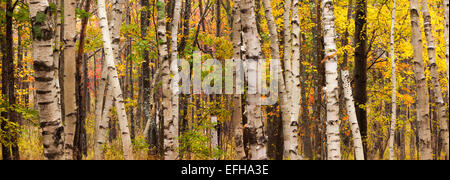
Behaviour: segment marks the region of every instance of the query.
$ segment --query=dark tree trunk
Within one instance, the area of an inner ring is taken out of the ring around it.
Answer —
[[[14,9],[12,2],[12,0],[7,0],[6,3],[5,25],[6,25],[5,31],[4,44],[4,52],[5,54],[2,60],[2,92],[3,98],[6,102],[7,107],[8,105],[7,112],[1,114],[3,118],[8,119],[10,123],[17,123],[17,114],[13,106],[16,102],[15,89],[14,63],[13,34],[13,17],[12,17]],[[5,121],[2,121],[1,127],[2,131],[5,131],[11,135],[6,141],[11,145],[2,145],[2,155],[4,160],[20,160],[19,149],[17,143],[17,134],[13,133],[16,129],[9,129]]]
[[[354,80],[355,84],[354,89],[355,105],[358,122],[363,142],[364,156],[367,157],[367,113],[364,106],[366,105],[367,101],[367,89],[366,91],[367,83],[367,27],[366,29],[367,22],[366,18],[367,10],[367,4],[366,0],[356,0],[355,17],[356,15],[355,24],[355,37],[354,35],[355,43],[355,57]]]
[[[189,36],[190,26],[191,6],[191,0],[185,0],[184,14],[183,27],[183,35],[180,42],[179,49],[178,51],[183,58],[185,53],[184,51],[186,46],[186,40]]]

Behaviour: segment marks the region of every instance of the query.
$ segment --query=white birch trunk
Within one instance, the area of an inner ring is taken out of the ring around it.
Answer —
[[[108,94],[107,90],[106,90],[108,78],[108,72],[106,67],[106,63],[103,64],[102,70],[101,77],[99,85],[97,92],[96,100],[95,113],[95,119],[94,152],[94,159],[99,160],[103,159],[104,151],[103,152],[103,147],[106,141],[106,135],[108,127],[108,122],[103,120],[102,115],[103,117],[104,102],[105,96],[109,95]]]
[[[54,36],[51,12],[49,4],[47,0],[30,0],[30,15],[33,32],[32,54],[34,59],[34,69],[36,73],[36,83],[35,83],[37,98],[37,103],[39,111],[40,123],[42,131],[42,137],[44,153],[45,158],[51,160],[59,160],[64,158],[64,136],[64,129],[61,122],[60,95],[58,80],[58,62],[54,62],[53,54]]]
[[[289,127],[289,141],[288,158],[292,160],[297,160],[301,159],[301,158],[298,152],[298,143],[299,139],[298,132],[298,122],[300,111],[301,102],[300,99],[301,90],[300,87],[300,66],[301,54],[300,49],[301,51],[300,44],[300,29],[299,6],[299,0],[293,0],[292,13],[292,43],[293,47],[292,56],[292,83],[293,81],[292,88],[290,97],[291,99],[291,111]]]
[[[107,65],[108,71],[109,81],[111,85],[112,91],[113,96],[116,101],[116,105],[118,116],[123,148],[124,159],[128,160],[132,160],[133,156],[131,140],[128,125],[127,115],[125,109],[122,92],[119,81],[117,72],[114,61],[114,56],[111,44],[111,40],[110,33],[108,27],[108,21],[106,16],[105,1],[103,0],[98,0],[98,14],[100,21],[100,26],[102,30],[102,35],[103,43],[105,51],[105,64]]]
[[[180,92],[178,84],[174,84],[171,88],[173,90],[172,99],[172,104],[171,111],[172,117],[171,122],[165,121],[165,126],[169,126],[170,133],[172,136],[172,140],[174,152],[175,153],[172,157],[168,157],[168,160],[178,156],[177,150],[179,145],[178,141],[179,119],[179,94]],[[175,0],[171,32],[171,40],[170,57],[172,63],[178,60],[178,49],[177,51],[178,43],[178,30],[181,14],[181,4],[182,6],[181,0]],[[171,64],[171,68],[172,74],[178,74],[178,64]]]
[[[422,8],[424,23],[424,29],[427,42],[427,46],[431,78],[433,87],[433,93],[437,110],[436,112],[440,130],[440,139],[444,148],[445,153],[448,154],[448,147],[449,141],[448,136],[448,126],[447,122],[448,118],[445,107],[445,103],[443,99],[440,82],[439,81],[439,74],[437,69],[435,45],[432,32],[433,32],[433,27],[431,21],[431,17],[430,13],[428,9],[428,5],[427,0],[422,0]]]
[[[346,69],[341,71],[341,77],[343,85],[344,92],[344,96],[345,100],[347,113],[349,117],[350,126],[353,138],[353,140],[355,151],[355,156],[356,160],[365,160],[364,155],[363,146],[359,125],[357,119],[357,117],[355,107],[350,80],[349,72]]]
[[[291,1],[285,1],[284,12],[283,18],[284,22],[284,67],[285,89],[287,104],[279,104],[285,106],[286,109],[282,108],[285,111],[287,111],[282,118],[283,139],[284,143],[284,158],[290,159],[291,139],[290,133],[291,131],[291,120],[293,99],[289,98],[292,94],[294,84],[293,80],[291,56],[292,50],[292,43],[290,23],[291,18],[290,11],[292,7]]]
[[[167,43],[166,30],[166,23],[165,0],[157,0],[157,8],[158,42],[159,61],[161,62],[162,66],[161,79],[162,77],[162,92],[163,90],[162,104],[164,127],[164,156],[166,160],[175,160],[178,155],[176,151],[176,138],[178,133],[177,129],[174,129],[173,122],[174,115],[172,109],[172,100],[173,94],[170,88],[170,77],[171,71],[170,60]]]
[[[390,132],[389,141],[389,156],[390,160],[394,160],[395,159],[394,152],[394,142],[397,114],[396,116],[397,106],[396,99],[397,99],[396,95],[397,95],[396,65],[395,60],[395,43],[394,45],[395,39],[394,40],[395,35],[395,31],[396,9],[396,0],[393,0],[392,16],[391,21],[390,42],[390,57],[391,61],[392,83],[392,94],[391,103],[392,101],[391,120]]]
[[[233,110],[232,119],[233,133],[236,151],[237,159],[242,160],[246,158],[243,139],[243,135],[242,112],[242,96],[236,89],[237,83],[237,79],[235,71],[234,74],[234,79],[236,79],[236,85],[232,87],[234,88],[233,103]],[[234,62],[238,61],[241,62],[241,48],[242,44],[241,37],[241,21],[240,8],[239,3],[240,5],[240,0],[235,0],[233,7],[233,24],[232,28],[233,56],[233,60]],[[238,68],[239,67],[235,67],[237,72]]]
[[[325,60],[326,84],[327,114],[326,130],[327,138],[328,160],[341,160],[340,148],[339,119],[338,75],[337,70],[337,52],[335,40],[336,36],[335,29],[333,1],[331,0],[322,0],[323,24],[323,29],[325,52],[326,57]]]
[[[112,0],[112,4],[111,21],[109,24],[109,27],[112,39],[112,47],[115,59],[115,63],[117,64],[121,62],[120,43],[121,42],[120,35],[120,29],[122,21],[123,10],[121,9],[125,8],[122,6],[125,4],[124,0]]]
[[[414,52],[414,68],[416,88],[417,97],[416,98],[417,116],[418,128],[417,126],[418,136],[418,140],[420,155],[420,159],[425,160],[432,160],[431,135],[430,119],[429,110],[428,93],[426,81],[426,77],[424,71],[425,69],[423,57],[423,51],[421,27],[419,13],[419,9],[417,0],[410,0],[410,14],[412,34],[412,44]]]
[[[75,47],[76,35],[76,20],[75,11],[76,5],[74,0],[65,0],[64,3],[64,69],[64,86],[65,126],[65,160],[73,160],[74,139],[78,113],[76,99],[76,57],[75,53],[76,51]]]
[[[241,0],[241,18],[243,33],[243,37],[246,49],[245,59],[249,62],[247,63],[248,87],[249,88],[247,100],[248,105],[247,106],[246,114],[248,118],[248,122],[247,127],[250,131],[250,150],[252,155],[251,160],[263,160],[267,159],[267,138],[265,137],[264,126],[261,109],[261,97],[258,91],[258,85],[261,79],[261,75],[258,69],[258,63],[261,52],[261,49],[256,26],[254,7],[254,0]]]

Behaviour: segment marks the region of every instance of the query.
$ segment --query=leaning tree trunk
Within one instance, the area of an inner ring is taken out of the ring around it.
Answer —
[[[418,143],[420,154],[420,158],[423,160],[431,160],[432,158],[431,137],[431,133],[429,107],[427,86],[425,73],[424,72],[425,68],[423,59],[422,38],[421,28],[419,14],[419,9],[417,0],[410,0],[410,14],[412,34],[412,44],[414,52],[414,68],[416,88],[416,92],[417,96],[416,98],[417,116]]]
[[[180,91],[178,85],[179,84],[173,84],[171,88],[172,92],[172,101],[171,111],[172,117],[171,121],[164,121],[164,127],[170,131],[167,135],[172,135],[171,139],[167,143],[173,145],[173,149],[175,153],[174,155],[177,155],[176,150],[178,147],[178,141],[179,119],[179,95]],[[175,0],[172,24],[171,31],[171,42],[170,55],[171,63],[175,63],[178,59],[178,53],[177,49],[178,43],[178,29],[181,16],[181,0]],[[174,74],[178,74],[178,63],[174,64],[171,64],[171,72]],[[178,156],[167,156],[167,159],[172,159]]]
[[[340,147],[339,120],[339,105],[338,84],[337,61],[337,52],[335,40],[336,36],[335,29],[333,1],[331,0],[322,0],[323,16],[323,29],[325,52],[326,57],[325,60],[326,82],[326,86],[327,112],[327,120],[326,127],[328,154],[328,160],[341,160]]]
[[[391,23],[390,40],[390,57],[391,61],[392,83],[392,96],[391,103],[392,101],[391,119],[391,123],[389,141],[389,156],[390,160],[394,160],[394,146],[396,122],[397,116],[396,117],[397,106],[396,99],[397,99],[396,95],[397,95],[396,65],[395,60],[395,43],[394,45],[395,39],[394,40],[395,34],[395,30],[396,8],[396,0],[393,0],[392,17]]]
[[[75,47],[76,35],[76,24],[75,7],[76,5],[74,0],[65,0],[64,3],[64,44],[64,86],[65,90],[64,92],[65,134],[65,160],[73,160],[74,144],[74,139],[77,120],[78,112],[76,100],[76,79],[75,81],[76,73]]]
[[[236,91],[236,86],[234,86],[233,104],[232,120],[233,136],[236,148],[236,153],[237,159],[242,160],[246,158],[245,150],[244,146],[243,137],[242,112],[242,97],[241,93]],[[241,50],[242,44],[241,37],[242,39],[241,32],[241,25],[240,8],[239,3],[240,5],[240,0],[236,0],[233,6],[233,19],[232,32],[233,54],[233,61],[238,61],[239,63],[242,58]],[[236,73],[234,73],[234,79],[237,80]]]
[[[270,46],[272,58],[274,60],[280,60],[280,54],[278,34],[277,30],[277,26],[274,19],[272,11],[271,4],[270,0],[263,0],[263,5],[268,26],[270,38]],[[282,118],[285,120],[289,120],[290,118],[290,110],[288,97],[287,90],[286,90],[284,78],[282,74],[282,69],[280,65],[277,70],[278,76],[279,98],[280,109],[282,114]]]
[[[131,139],[128,126],[127,115],[125,109],[124,102],[117,71],[115,66],[110,33],[108,27],[108,21],[106,15],[105,0],[98,0],[98,14],[100,21],[100,25],[102,32],[103,45],[105,50],[105,58],[106,56],[105,63],[107,68],[108,78],[111,85],[112,91],[113,96],[115,100],[118,116],[119,121],[119,125],[121,133],[123,149],[123,153],[124,159],[128,160],[133,159],[133,155],[132,148]]]
[[[170,65],[170,59],[168,49],[166,33],[166,23],[165,0],[158,0],[156,6],[157,4],[157,9],[158,43],[159,60],[162,64],[162,72],[161,76],[162,80],[162,90],[163,98],[162,103],[164,131],[164,156],[166,160],[173,160],[177,158],[176,146],[177,136],[178,130],[171,126],[173,123],[174,114],[172,114],[172,100],[173,94],[170,88],[170,76],[171,72]]]
[[[439,124],[440,132],[439,130],[440,139],[444,148],[446,155],[448,155],[449,137],[448,130],[448,126],[447,122],[448,118],[445,107],[445,103],[443,99],[440,82],[439,81],[439,74],[437,69],[435,45],[433,38],[433,34],[432,33],[433,29],[431,21],[431,17],[430,13],[428,9],[428,5],[427,0],[422,0],[422,8],[424,23],[424,28],[428,49],[427,47],[430,67],[430,71],[433,88],[433,93],[435,101],[437,117]]]
[[[355,151],[355,156],[356,160],[365,160],[364,155],[362,139],[356,113],[354,101],[351,86],[349,73],[347,69],[345,69],[341,71],[341,77],[343,85],[342,84],[344,91],[344,95],[346,106],[347,113],[349,117],[350,126],[353,138],[354,145]]]
[[[60,97],[58,78],[58,62],[55,62],[53,58],[53,49],[54,35],[52,25],[52,18],[50,6],[47,0],[30,0],[30,13],[32,28],[33,40],[32,51],[33,49],[34,67],[36,74],[36,90],[40,121],[40,125],[42,129],[42,138],[45,158],[51,160],[56,160],[63,159],[64,155],[64,141],[63,137],[64,129],[61,122]]]
[[[246,113],[248,120],[247,127],[250,132],[250,150],[252,155],[251,160],[263,160],[267,159],[267,139],[265,136],[263,119],[261,109],[261,96],[258,91],[258,85],[261,80],[258,67],[261,50],[256,24],[254,8],[254,0],[241,0],[240,9],[244,41],[246,48],[245,59],[247,60],[248,80],[248,88]]]

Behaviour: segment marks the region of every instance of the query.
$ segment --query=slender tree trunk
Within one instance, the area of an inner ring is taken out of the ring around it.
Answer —
[[[39,110],[39,114],[41,123],[44,152],[45,158],[51,160],[63,159],[64,155],[64,141],[63,137],[64,129],[62,125],[60,109],[59,103],[60,99],[58,77],[58,62],[55,62],[53,58],[53,48],[54,35],[52,27],[52,18],[49,4],[47,0],[30,0],[30,15],[33,28],[33,48],[34,68],[36,72],[36,86],[37,102]]]
[[[290,159],[291,140],[290,133],[291,116],[293,100],[288,98],[293,94],[293,85],[294,83],[292,71],[291,55],[292,51],[292,43],[290,23],[290,17],[291,17],[290,13],[292,6],[291,1],[286,1],[284,7],[284,12],[283,16],[284,24],[284,57],[283,55],[284,65],[285,92],[287,96],[286,99],[287,100],[285,105],[283,98],[280,103],[283,115],[282,114],[283,128],[284,150],[284,158]]]
[[[171,72],[170,63],[170,59],[168,49],[166,33],[166,17],[165,0],[158,0],[156,6],[157,4],[158,38],[158,43],[159,60],[162,64],[162,90],[163,92],[162,103],[164,131],[164,156],[166,160],[173,160],[177,158],[176,145],[177,129],[174,129],[173,122],[174,115],[172,109],[172,100],[173,94],[170,88],[170,76]]]
[[[439,123],[439,131],[438,135],[444,149],[446,156],[448,156],[449,138],[448,126],[447,122],[448,118],[445,107],[445,103],[443,97],[439,80],[439,74],[437,69],[436,56],[436,49],[432,33],[433,29],[430,12],[429,13],[427,0],[422,0],[422,8],[424,23],[424,29],[427,42],[427,46],[431,78],[433,87],[433,92],[436,109],[437,120]]]
[[[341,158],[340,146],[339,123],[339,111],[338,84],[337,59],[337,52],[335,40],[336,36],[335,29],[333,1],[331,0],[322,0],[323,16],[323,23],[324,43],[326,52],[325,53],[326,57],[325,60],[326,82],[327,111],[327,138],[328,156],[328,160],[340,160]]]
[[[169,144],[173,143],[174,156],[167,156],[166,155],[167,159],[177,158],[178,155],[177,150],[178,146],[179,120],[179,96],[180,92],[178,84],[174,84],[170,89],[172,90],[172,105],[171,109],[173,118],[170,120],[173,122],[165,121],[165,129],[169,129],[173,139],[169,140],[168,143]],[[177,49],[178,43],[178,29],[181,16],[181,0],[175,0],[171,32],[171,42],[170,55],[171,63],[178,61],[178,53]],[[171,70],[172,74],[178,74],[178,62],[175,67],[172,63],[171,66]]]
[[[267,139],[265,136],[263,119],[261,109],[261,97],[258,91],[258,85],[261,79],[259,76],[260,71],[258,69],[259,60],[261,52],[257,29],[256,26],[254,7],[254,0],[241,0],[240,4],[242,28],[243,30],[244,43],[246,46],[246,52],[245,56],[248,64],[248,88],[249,88],[247,100],[247,116],[248,120],[247,127],[250,132],[250,148],[252,156],[251,157],[252,160],[263,160],[267,159]]]
[[[128,160],[133,159],[133,155],[129,130],[128,125],[127,115],[125,109],[124,102],[120,85],[117,72],[114,61],[114,56],[112,48],[110,33],[108,27],[108,21],[106,17],[105,0],[98,0],[98,14],[100,21],[100,26],[102,30],[102,38],[106,56],[105,63],[107,65],[108,71],[109,80],[111,84],[112,88],[112,93],[114,97],[116,104],[119,121],[119,124],[121,132],[123,149],[124,154],[124,158]]]
[[[449,0],[444,0],[445,18],[445,25],[444,29],[445,39],[445,52],[447,67],[447,88],[450,89],[449,80],[450,76],[449,75],[449,67],[450,69],[449,62],[449,9],[450,3],[449,5]],[[448,96],[450,96],[450,90],[448,90]],[[448,154],[447,157],[448,159]]]
[[[392,84],[392,96],[391,101],[392,105],[391,116],[391,123],[389,139],[389,154],[390,160],[394,160],[395,159],[394,152],[394,140],[397,117],[397,102],[396,104],[397,99],[396,94],[397,96],[397,84],[396,71],[395,50],[395,32],[396,10],[396,0],[393,0],[392,15],[391,21],[390,42],[390,58],[391,62]]]
[[[367,114],[365,106],[367,102],[367,26],[367,0],[356,0],[356,7],[355,17],[356,15],[355,24],[355,59],[354,78],[355,84],[354,89],[355,101],[355,105],[358,122],[363,140],[364,155],[367,157]]]
[[[73,155],[74,147],[74,140],[75,132],[78,116],[78,112],[76,100],[76,78],[76,61],[75,56],[76,26],[75,7],[76,5],[74,0],[65,0],[64,3],[64,35],[64,84],[65,92],[64,90],[65,122],[65,159],[70,160],[74,159]]]
[[[450,82],[449,70],[450,66],[449,65],[449,27],[449,0],[444,0],[445,16],[445,26],[444,30],[445,38],[445,52],[447,67],[447,97],[448,99],[450,96],[450,87],[449,82]],[[449,158],[449,152],[448,135],[447,137],[447,144],[445,148],[446,148],[447,153],[446,157],[448,161]],[[449,104],[449,102],[447,98],[447,103]]]
[[[300,111],[301,102],[300,97],[301,92],[300,85],[300,65],[301,61],[300,36],[300,29],[299,6],[299,0],[293,0],[292,13],[292,44],[293,48],[291,65],[292,63],[292,83],[293,81],[292,88],[290,97],[291,99],[291,112],[289,126],[289,137],[290,135],[289,141],[288,158],[292,160],[296,160],[301,159],[301,157],[298,151],[298,145],[299,140],[298,133],[298,123]]]
[[[13,43],[14,45],[13,36],[13,19],[14,9],[13,4],[11,0],[6,0],[6,7],[5,22],[6,26],[5,41],[6,48],[5,46],[6,54],[2,63],[2,92],[3,98],[7,98],[7,101],[9,106],[7,109],[7,113],[2,113],[2,115],[5,119],[9,120],[9,123],[18,123],[18,115],[15,111],[14,105],[16,104],[15,85],[15,81],[14,52]],[[17,142],[18,138],[16,133],[11,133],[11,138],[9,141],[10,145],[2,145],[2,151],[3,159],[10,160],[20,160],[19,149]],[[2,131],[11,132],[15,130],[12,128],[8,128],[5,122],[2,122],[1,127]]]
[[[232,121],[233,136],[235,144],[237,159],[242,160],[246,158],[243,139],[242,103],[242,97],[241,93],[236,91],[237,81],[236,82],[236,86],[234,86],[233,104]],[[232,31],[233,53],[233,61],[241,61],[242,57],[241,51],[242,43],[241,29],[240,0],[236,0],[233,6],[233,20]],[[237,79],[236,73],[234,73],[234,79],[238,80]]]
[[[351,131],[352,133],[355,150],[355,156],[356,160],[365,160],[364,155],[362,139],[361,137],[359,125],[357,119],[352,92],[349,73],[347,69],[345,69],[341,71],[341,78],[343,83],[344,91],[344,98],[345,100],[347,113],[349,117]]]
[[[427,86],[426,82],[425,69],[423,57],[421,29],[419,14],[419,9],[417,0],[410,0],[410,10],[412,34],[412,42],[414,53],[414,68],[416,88],[417,98],[416,96],[417,117],[418,143],[420,154],[420,158],[423,160],[432,160],[431,137],[429,106]]]
[[[267,22],[269,31],[271,55],[273,60],[280,60],[280,52],[278,35],[277,26],[274,19],[270,0],[263,0],[262,2],[265,13],[265,15]],[[282,69],[280,66],[278,70],[277,68],[278,78],[279,96],[280,100],[279,102],[281,109],[282,114],[282,118],[289,118],[288,96],[286,93],[286,89],[284,81],[284,78],[282,74]],[[272,124],[276,127],[277,126],[276,121]]]

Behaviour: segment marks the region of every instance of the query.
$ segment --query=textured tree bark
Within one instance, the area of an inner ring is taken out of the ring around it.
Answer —
[[[58,62],[55,62],[53,58],[53,49],[54,35],[52,25],[51,9],[47,0],[30,0],[30,15],[33,28],[33,46],[32,44],[34,63],[34,68],[36,72],[36,87],[37,101],[40,119],[40,125],[42,129],[42,134],[45,158],[51,160],[56,160],[63,159],[64,155],[64,141],[63,137],[64,129],[61,120],[60,105],[59,107],[60,100],[58,76]]]
[[[240,5],[242,27],[243,31],[244,43],[246,47],[245,58],[247,61],[248,83],[247,106],[246,113],[248,121],[247,126],[250,132],[250,150],[252,155],[251,160],[263,160],[267,159],[267,138],[265,137],[264,126],[261,109],[261,97],[258,91],[258,85],[261,79],[258,68],[259,60],[261,52],[261,49],[256,26],[254,7],[254,0],[241,0]]]
[[[271,56],[273,60],[280,60],[280,52],[278,35],[277,26],[274,19],[270,0],[263,0],[262,4],[264,9],[269,31],[270,41]],[[285,86],[283,74],[281,66],[280,66],[278,70],[277,69],[278,77],[279,96],[280,100],[279,103],[281,108],[282,118],[289,118],[289,105],[287,97],[288,97],[288,94],[286,94],[286,88]],[[276,123],[272,123],[275,125],[276,127]]]
[[[108,71],[109,81],[112,87],[112,94],[115,100],[116,104],[119,122],[120,131],[121,131],[123,150],[124,159],[129,160],[133,159],[133,155],[130,135],[128,125],[127,115],[125,109],[122,92],[119,81],[117,72],[114,61],[114,56],[111,43],[111,38],[110,33],[108,27],[108,21],[106,17],[105,0],[98,0],[98,14],[100,21],[100,26],[102,30],[102,34],[103,44],[105,51],[105,57],[106,55],[105,63],[107,67]]]
[[[426,77],[424,73],[425,69],[423,57],[421,30],[420,20],[419,15],[419,9],[417,0],[410,0],[410,13],[412,33],[412,42],[414,53],[414,68],[417,96],[416,98],[417,114],[418,145],[420,153],[420,158],[423,160],[431,160],[432,158],[430,123],[429,106],[427,86],[426,81]]]
[[[74,0],[65,0],[64,3],[64,39],[64,86],[65,90],[64,92],[65,126],[65,160],[73,160],[74,142],[74,138],[77,120],[78,118],[78,112],[76,100],[76,78],[76,59],[75,52],[76,30],[76,24],[75,7],[76,5]]]
[[[156,130],[156,123],[154,118],[150,118],[149,114],[150,102],[150,97],[152,93],[150,87],[150,64],[149,51],[145,49],[143,52],[143,58],[144,60],[142,64],[142,76],[143,80],[142,82],[143,94],[142,92],[143,100],[143,122],[148,122],[145,124],[149,124],[149,128],[153,131]],[[149,24],[150,24],[149,20],[150,16],[149,15],[150,9],[149,0],[141,0],[141,9],[142,7],[141,14],[141,35],[143,38],[147,37],[147,33]],[[150,148],[156,147],[156,141],[147,138],[149,133],[153,134],[147,130],[147,125],[144,132],[144,135],[151,146]]]
[[[233,136],[236,148],[236,153],[237,159],[242,160],[246,158],[243,139],[242,103],[242,95],[236,91],[237,82],[236,80],[236,85],[232,87],[234,87],[233,103],[232,122]],[[242,39],[241,32],[241,25],[240,4],[240,0],[236,0],[233,6],[233,19],[232,32],[233,54],[233,61],[241,60],[242,58],[241,50],[242,44],[241,37]],[[237,80],[235,72],[233,78]],[[236,70],[239,68],[235,66]]]
[[[2,92],[3,98],[7,98],[9,106],[6,113],[2,113],[2,117],[10,121],[8,123],[18,123],[18,115],[12,105],[16,104],[15,85],[15,79],[14,56],[13,23],[13,19],[14,9],[13,4],[11,0],[6,0],[5,27],[5,39],[4,37],[6,48],[4,46],[6,53],[2,59]],[[2,147],[2,155],[3,159],[8,160],[20,160],[19,149],[17,142],[18,136],[14,133],[10,139],[8,143],[9,145],[4,144]],[[12,131],[15,129],[9,128],[6,122],[2,122],[0,129],[7,132]],[[3,38],[0,40],[3,41]]]
[[[367,101],[367,26],[367,0],[356,0],[355,18],[355,37],[354,35],[355,43],[355,59],[354,78],[355,84],[354,89],[355,105],[358,122],[363,140],[364,155],[367,157],[367,113],[364,106],[366,105]]]
[[[344,91],[344,96],[346,107],[347,113],[349,117],[350,126],[353,138],[354,145],[355,149],[355,159],[358,160],[365,160],[364,156],[363,145],[361,136],[359,126],[357,119],[352,92],[349,73],[347,69],[345,69],[341,71],[341,77],[343,85]]]
[[[394,148],[394,140],[397,117],[396,112],[397,114],[397,102],[396,104],[397,96],[396,98],[397,92],[397,84],[396,71],[395,50],[395,32],[396,10],[396,0],[393,0],[392,15],[391,21],[390,42],[390,58],[391,62],[392,84],[392,96],[391,101],[392,105],[391,116],[391,123],[389,141],[389,156],[390,160],[394,160],[395,159]]]
[[[328,160],[341,160],[340,148],[339,121],[339,111],[338,84],[337,59],[336,55],[337,52],[335,40],[336,36],[335,29],[333,1],[331,0],[323,0],[322,2],[323,14],[322,18],[323,22],[323,27],[325,51],[326,58],[325,59],[326,82],[326,86],[327,108],[327,128],[326,132],[327,136]]]
[[[166,160],[174,160],[178,156],[176,152],[175,146],[178,129],[174,129],[173,122],[172,100],[173,94],[170,88],[170,75],[171,71],[170,66],[170,60],[167,43],[166,30],[166,23],[165,0],[158,0],[156,6],[157,4],[157,17],[158,46],[159,60],[162,64],[162,75],[161,73],[162,81],[162,89],[163,93],[162,102],[162,108],[164,120],[163,119],[164,129],[164,156]]]
[[[170,133],[173,139],[169,140],[169,145],[172,140],[173,145],[173,149],[176,156],[169,157],[168,159],[177,158],[178,154],[177,152],[178,146],[179,116],[179,98],[180,90],[178,84],[174,84],[171,88],[172,92],[173,91],[171,103],[172,103],[171,110],[172,117],[171,121],[165,121],[165,127],[171,131]],[[178,53],[177,49],[178,45],[178,29],[181,16],[181,0],[175,0],[173,16],[172,21],[171,36],[171,40],[170,57],[172,63],[178,60]],[[178,74],[178,62],[176,65],[172,64],[170,68],[173,75],[174,74]]]
[[[112,44],[112,48],[114,55],[115,59],[115,63],[117,64],[122,61],[121,60],[120,41],[121,43],[120,34],[120,29],[122,21],[123,10],[123,6],[125,2],[125,0],[112,0],[111,22],[109,24],[109,28],[111,35]]]
[[[428,9],[428,5],[427,0],[422,0],[422,8],[424,23],[424,29],[427,42],[427,46],[430,70],[432,84],[433,86],[433,92],[436,109],[436,117],[439,124],[439,139],[441,142],[445,152],[446,156],[448,156],[449,139],[448,126],[447,122],[448,118],[445,107],[445,103],[443,97],[439,80],[439,74],[437,69],[436,56],[436,49],[434,41],[432,32],[433,28],[431,21],[431,17],[430,13]]]
[[[291,93],[290,97],[292,102],[291,103],[291,112],[289,126],[289,137],[290,135],[289,141],[288,158],[292,160],[297,160],[302,159],[298,151],[298,145],[299,140],[298,133],[298,123],[300,111],[301,102],[300,97],[301,92],[300,85],[300,68],[301,54],[300,49],[301,51],[300,44],[300,29],[299,6],[299,0],[293,0],[292,13],[292,42],[293,48],[291,65],[292,63],[292,78],[293,84]]]
[[[291,1],[286,1],[284,7],[284,12],[283,16],[284,24],[284,54],[283,58],[284,64],[284,78],[285,86],[284,91],[287,97],[285,97],[287,99],[281,101],[280,103],[282,114],[283,130],[284,152],[284,158],[290,158],[290,147],[291,145],[290,128],[293,99],[287,98],[292,95],[294,81],[293,79],[291,58],[292,48],[291,28],[290,24],[291,16],[290,14],[292,7]]]

